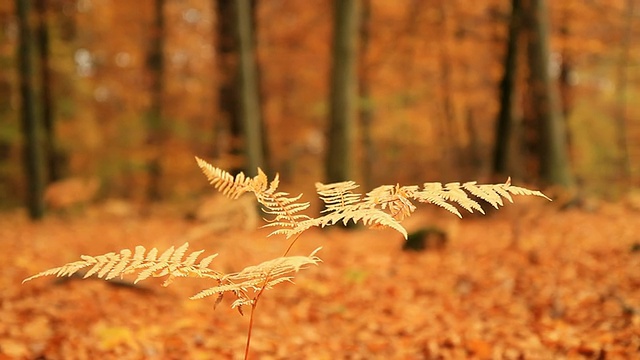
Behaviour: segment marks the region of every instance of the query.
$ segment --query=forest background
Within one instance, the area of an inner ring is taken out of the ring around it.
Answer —
[[[165,249],[189,241],[193,248],[219,254],[214,267],[227,273],[283,255],[283,242],[266,236],[252,199],[227,200],[209,187],[193,156],[227,170],[255,175],[258,165],[272,178],[280,172],[280,189],[305,198],[316,211],[314,182],[356,180],[362,194],[381,184],[419,185],[425,182],[474,181],[503,184],[510,175],[515,185],[541,190],[555,201],[520,196],[494,216],[457,218],[427,204],[403,224],[421,247],[391,231],[309,230],[291,252],[306,255],[321,246],[322,265],[297,274],[294,286],[282,284],[260,304],[250,353],[256,358],[475,359],[556,359],[633,358],[640,350],[640,223],[640,145],[638,14],[639,0],[394,0],[132,0],[16,0],[0,2],[0,265],[0,359],[240,358],[245,349],[249,321],[225,305],[213,312],[213,302],[187,300],[206,286],[203,279],[181,279],[167,288],[134,284],[127,281],[77,281],[78,277],[22,283],[25,278],[88,254],[96,255],[140,245]]]
[[[93,180],[65,191],[81,193],[81,186],[99,189],[90,196],[123,198],[142,203],[158,200],[182,201],[195,198],[206,186],[192,157],[198,155],[223,168],[255,174],[255,164],[305,189],[317,181],[335,181],[347,176],[370,187],[385,183],[419,183],[427,181],[505,180],[507,175],[540,186],[560,183],[595,196],[616,197],[639,181],[640,107],[636,106],[640,82],[639,47],[632,41],[638,33],[637,1],[504,1],[344,1],[342,8],[327,1],[249,1],[243,11],[244,2],[184,0],[127,1],[105,0],[56,0],[48,1],[4,1],[0,8],[0,196],[3,209],[31,202],[33,216],[40,216],[47,185],[68,178]],[[540,125],[545,112],[535,96],[537,75],[553,84],[542,91],[550,91],[552,122],[558,125],[568,182],[544,175],[545,137]],[[543,39],[544,68],[535,68],[535,38]],[[328,164],[345,163],[351,174],[333,172]],[[334,75],[346,61],[346,79]],[[510,136],[500,132],[500,121],[507,121]],[[342,42],[351,51],[343,52],[331,45]],[[32,90],[21,90],[20,84],[32,84]],[[346,139],[347,149],[340,146],[338,138]],[[347,89],[339,95],[331,87]],[[339,124],[350,124],[341,134]]]

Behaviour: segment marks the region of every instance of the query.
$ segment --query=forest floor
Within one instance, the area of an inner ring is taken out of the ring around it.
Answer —
[[[484,218],[474,216],[460,220],[448,213],[427,213],[411,226],[430,225],[429,217],[450,219],[438,224],[447,231],[448,241],[444,249],[415,252],[401,251],[402,237],[390,230],[311,230],[294,245],[293,253],[307,255],[320,245],[321,265],[301,271],[293,284],[283,283],[265,293],[257,307],[251,347],[252,359],[620,359],[638,358],[640,351],[640,210],[625,203],[602,203],[589,209],[560,210],[540,199],[522,204],[516,203]],[[277,237],[266,238],[263,230],[202,231],[202,225],[170,211],[152,211],[140,216],[104,211],[97,207],[75,216],[51,216],[38,223],[30,223],[22,213],[3,213],[0,217],[0,359],[242,359],[249,317],[229,308],[233,299],[227,298],[214,310],[215,297],[191,301],[188,297],[213,284],[201,279],[178,279],[165,289],[158,278],[132,285],[128,282],[109,282],[93,279],[43,277],[21,285],[23,279],[40,271],[79,259],[80,254],[95,255],[140,245],[161,250],[190,240],[190,249],[220,254],[211,264],[228,273],[281,255],[288,243]]]

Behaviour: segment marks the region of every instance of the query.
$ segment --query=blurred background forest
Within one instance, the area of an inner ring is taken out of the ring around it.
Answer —
[[[254,174],[256,165],[292,184],[354,179],[370,187],[388,183],[420,184],[425,181],[503,181],[509,175],[521,183],[561,186],[604,197],[616,197],[640,182],[640,108],[637,101],[640,89],[640,56],[637,0],[548,1],[542,0],[428,1],[216,0],[18,0],[0,2],[0,196],[2,209],[29,204],[33,218],[43,214],[45,194],[55,183],[67,181],[63,192],[94,198],[121,198],[144,203],[160,200],[178,201],[195,197],[207,187],[193,159],[196,155],[222,168]],[[49,191],[49,203],[55,203],[55,192]]]

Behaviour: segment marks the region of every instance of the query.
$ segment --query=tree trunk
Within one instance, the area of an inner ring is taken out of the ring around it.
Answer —
[[[617,141],[619,148],[618,166],[623,180],[628,181],[631,175],[631,167],[627,134],[627,113],[626,109],[627,105],[627,75],[632,37],[632,27],[635,8],[634,7],[634,0],[627,0],[626,5],[626,15],[623,32],[620,44],[620,56],[617,67],[616,90],[616,113]]]
[[[357,104],[357,79],[356,72],[359,5],[358,0],[334,0],[333,66],[331,75],[330,96],[330,105],[328,140],[328,152],[326,158],[326,178],[328,182],[336,182],[354,179],[354,168],[355,164],[353,147],[355,139]]]
[[[220,120],[217,124],[215,138],[215,156],[221,157],[226,153],[230,154],[232,159],[242,156],[242,148],[241,143],[242,133],[239,114],[239,94],[237,76],[238,78],[238,59],[239,49],[238,40],[235,34],[235,18],[234,2],[226,0],[216,0],[217,38],[216,49],[218,64],[218,103],[220,115]],[[233,161],[229,166],[229,172],[235,175],[243,170],[241,165]]]
[[[35,94],[34,55],[33,36],[30,6],[31,0],[16,0],[16,10],[20,36],[19,41],[18,57],[21,100],[22,98],[21,111],[22,126],[24,137],[24,152],[25,172],[27,183],[27,207],[31,219],[41,219],[44,214],[44,203],[43,198],[44,186],[43,157],[39,135],[41,124],[37,112],[38,103]]]
[[[441,131],[442,137],[438,140],[441,147],[440,173],[445,174],[445,178],[451,176],[451,169],[456,169],[460,164],[459,147],[456,132],[456,126],[455,101],[453,91],[452,68],[452,58],[449,46],[451,39],[448,39],[450,15],[447,7],[451,5],[446,2],[439,2],[438,9],[438,23],[441,33],[439,43],[439,52],[438,56],[439,60],[440,86],[441,103],[443,116],[441,120],[442,124]]]
[[[363,153],[362,170],[363,184],[366,189],[371,189],[373,181],[373,172],[375,157],[375,150],[371,128],[373,120],[373,106],[370,91],[370,83],[368,69],[365,63],[365,59],[369,48],[371,21],[371,0],[362,0],[361,21],[359,32],[360,40],[360,48],[359,67],[360,73],[358,90],[359,88],[361,104],[359,109],[360,125],[362,132],[362,143]]]
[[[165,27],[164,8],[164,0],[155,0],[154,5],[154,22],[151,47],[149,55],[149,66],[152,78],[151,93],[151,102],[147,117],[147,125],[148,137],[147,143],[151,148],[151,157],[147,165],[148,180],[147,189],[147,199],[151,201],[156,201],[161,199],[161,183],[163,172],[162,166],[163,150],[167,131],[162,116],[162,108],[164,84],[163,78],[164,72],[164,31]]]
[[[245,167],[247,174],[255,174],[258,167],[264,169],[266,165],[264,156],[263,127],[260,108],[258,75],[255,50],[255,46],[252,5],[251,0],[235,0],[236,34],[239,46],[239,70],[238,83],[241,124],[243,125],[244,143],[244,148],[247,162]]]
[[[523,0],[523,13],[528,14],[528,40],[529,86],[532,93],[532,107],[538,126],[540,176],[543,181],[550,185],[557,185],[568,188],[575,184],[571,174],[567,156],[566,141],[566,131],[557,90],[552,81],[549,70],[549,24],[546,0]]]
[[[51,71],[49,63],[49,35],[47,9],[46,0],[38,0],[35,2],[38,15],[38,21],[37,38],[40,71],[42,82],[41,90],[42,114],[42,118],[44,126],[44,154],[47,167],[47,182],[53,182],[57,181],[62,178],[60,161],[61,157],[56,145],[55,127],[53,109],[53,102],[51,90]]]
[[[520,36],[522,11],[521,0],[512,0],[512,8],[507,41],[507,47],[504,59],[504,72],[500,84],[500,105],[495,134],[495,145],[493,157],[493,173],[496,175],[505,175],[509,170],[511,157],[510,152],[513,135],[514,115],[514,100],[517,76],[518,50],[518,40]]]

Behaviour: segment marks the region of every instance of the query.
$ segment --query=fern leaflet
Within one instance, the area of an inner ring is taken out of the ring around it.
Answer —
[[[232,307],[238,307],[244,305],[250,304],[252,299],[248,294],[249,291],[257,291],[268,290],[283,282],[291,282],[293,278],[293,274],[310,265],[317,265],[321,260],[315,254],[321,249],[320,247],[307,256],[293,256],[281,257],[267,261],[257,265],[247,267],[239,272],[225,275],[220,278],[218,285],[204,290],[192,296],[191,299],[201,299],[210,296],[223,294],[227,292],[233,292],[238,299],[233,303]]]
[[[277,191],[279,183],[279,175],[276,174],[275,178],[270,182],[264,172],[258,168],[258,175],[252,178],[245,177],[243,173],[238,174],[235,178],[227,172],[213,166],[201,159],[196,157],[198,164],[211,183],[217,189],[230,198],[236,198],[246,192],[252,192],[255,196],[257,201],[264,206],[263,212],[273,216],[264,227],[278,227],[282,228],[274,231],[270,235],[285,233],[292,228],[295,228],[299,223],[310,219],[310,217],[300,213],[307,209],[311,205],[307,202],[300,202],[302,194],[290,198],[288,193]]]
[[[197,276],[218,279],[221,274],[209,268],[209,264],[218,254],[214,254],[203,258],[196,265],[196,260],[203,252],[202,250],[193,252],[183,261],[183,258],[190,244],[186,243],[176,249],[172,246],[159,257],[157,248],[153,248],[145,255],[146,249],[142,246],[136,246],[135,251],[124,249],[118,253],[110,252],[106,254],[95,256],[81,255],[82,260],[69,263],[62,266],[46,270],[24,280],[23,283],[43,276],[54,275],[58,277],[71,276],[84,268],[91,267],[82,278],[86,278],[95,275],[99,278],[111,279],[140,271],[134,283],[145,280],[150,277],[161,277],[169,275],[162,286],[168,286],[175,277]]]

